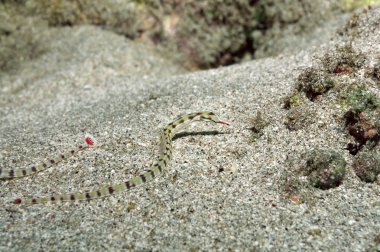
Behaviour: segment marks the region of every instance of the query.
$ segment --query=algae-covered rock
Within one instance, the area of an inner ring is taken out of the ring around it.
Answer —
[[[356,159],[353,164],[353,168],[356,174],[362,181],[367,182],[372,182],[376,181],[377,177],[377,176],[380,172],[380,154],[378,153],[362,152]]]
[[[351,154],[356,155],[359,150],[366,144],[371,148],[379,142],[380,122],[379,102],[378,98],[363,85],[360,85],[352,89],[347,98],[347,103],[350,107],[348,111],[344,114],[345,122],[345,126],[349,134],[355,139],[355,143],[350,143],[347,148]],[[366,143],[370,143],[369,145]]]
[[[306,161],[305,174],[308,178],[310,182],[314,187],[319,188],[324,190],[336,187],[341,184],[345,174],[346,170],[346,162],[341,154],[333,150],[329,149],[315,149],[306,154]]]
[[[375,64],[375,65],[373,69],[373,75],[376,79],[377,80],[379,81],[380,79],[380,63],[379,63]]]
[[[252,127],[250,127],[250,129],[252,132],[252,140],[255,141],[263,135],[263,130],[269,125],[269,121],[268,120],[263,114],[261,111],[258,111],[255,116],[251,119],[251,123]]]
[[[305,109],[303,109],[299,107],[295,107],[290,109],[287,113],[285,124],[289,130],[299,130],[303,128],[304,128],[312,123],[312,119],[314,115]]]
[[[319,96],[327,92],[332,88],[334,87],[334,82],[330,75],[329,75],[324,71],[311,68],[306,70],[298,77],[297,86],[298,91],[304,92],[307,97],[311,100],[315,99]]]

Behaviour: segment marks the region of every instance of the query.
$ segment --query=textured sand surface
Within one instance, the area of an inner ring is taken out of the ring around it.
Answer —
[[[73,146],[89,131],[97,138],[98,146],[80,154],[42,173],[22,179],[0,181],[0,250],[58,251],[121,250],[195,251],[199,250],[266,251],[363,251],[380,247],[374,240],[380,233],[380,185],[360,182],[350,167],[353,158],[344,148],[349,140],[342,129],[341,110],[328,94],[316,102],[308,101],[307,105],[316,115],[308,127],[295,131],[289,131],[284,124],[286,114],[282,100],[294,87],[297,76],[306,68],[315,63],[315,58],[333,50],[336,45],[352,40],[354,49],[362,51],[368,58],[368,66],[380,58],[380,10],[372,10],[360,15],[364,20],[357,25],[358,36],[349,38],[336,36],[330,43],[291,55],[258,60],[239,65],[184,75],[183,70],[164,61],[142,46],[130,43],[117,35],[88,26],[51,30],[45,37],[52,40],[49,52],[26,66],[17,75],[2,76],[0,88],[0,160],[4,167],[29,165]],[[90,190],[98,185],[121,182],[138,174],[154,162],[157,155],[160,129],[179,114],[204,110],[213,111],[233,124],[229,127],[204,123],[195,123],[185,130],[190,133],[175,139],[173,159],[165,175],[146,185],[122,194],[95,201],[57,205],[18,206],[7,202],[15,197]],[[283,185],[285,174],[293,169],[287,160],[299,158],[302,152],[316,147],[336,149],[347,161],[347,173],[342,186],[328,190],[311,189],[310,196],[299,205],[285,197]],[[256,142],[252,140],[252,120],[259,110],[269,122]]]

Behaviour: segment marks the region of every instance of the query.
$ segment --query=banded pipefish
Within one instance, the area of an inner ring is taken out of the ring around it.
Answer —
[[[172,142],[174,134],[185,124],[196,121],[203,121],[216,123],[220,124],[229,125],[229,123],[220,119],[212,112],[204,111],[206,112],[198,112],[177,116],[172,122],[165,126],[161,134],[160,141],[160,154],[158,159],[148,170],[133,178],[122,183],[111,185],[104,185],[90,191],[79,193],[73,193],[58,195],[54,195],[43,197],[36,197],[16,198],[12,203],[21,204],[25,204],[29,205],[34,204],[66,202],[69,201],[73,202],[85,200],[91,200],[109,196],[132,189],[133,188],[148,182],[159,176],[167,170],[168,164],[172,157]],[[88,146],[92,146],[94,141],[92,136],[87,136],[85,140]],[[58,156],[51,164],[54,164],[63,159],[62,156]],[[21,172],[17,171],[13,172],[18,174]]]

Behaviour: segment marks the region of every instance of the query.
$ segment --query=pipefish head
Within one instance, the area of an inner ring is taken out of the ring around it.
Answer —
[[[201,112],[200,116],[200,120],[204,121],[208,121],[212,122],[217,123],[228,125],[230,125],[230,123],[226,121],[220,120],[218,116],[214,113],[212,112]]]

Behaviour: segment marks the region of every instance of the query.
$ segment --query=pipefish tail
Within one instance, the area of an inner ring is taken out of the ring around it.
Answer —
[[[83,142],[78,145],[74,148],[72,148],[63,153],[59,154],[54,157],[50,158],[45,161],[41,162],[38,164],[23,168],[11,168],[5,169],[0,167],[0,179],[9,179],[18,178],[35,174],[35,173],[43,171],[55,165],[64,160],[66,160],[80,151],[85,150],[95,145],[95,141],[93,136],[89,134],[86,134]]]

